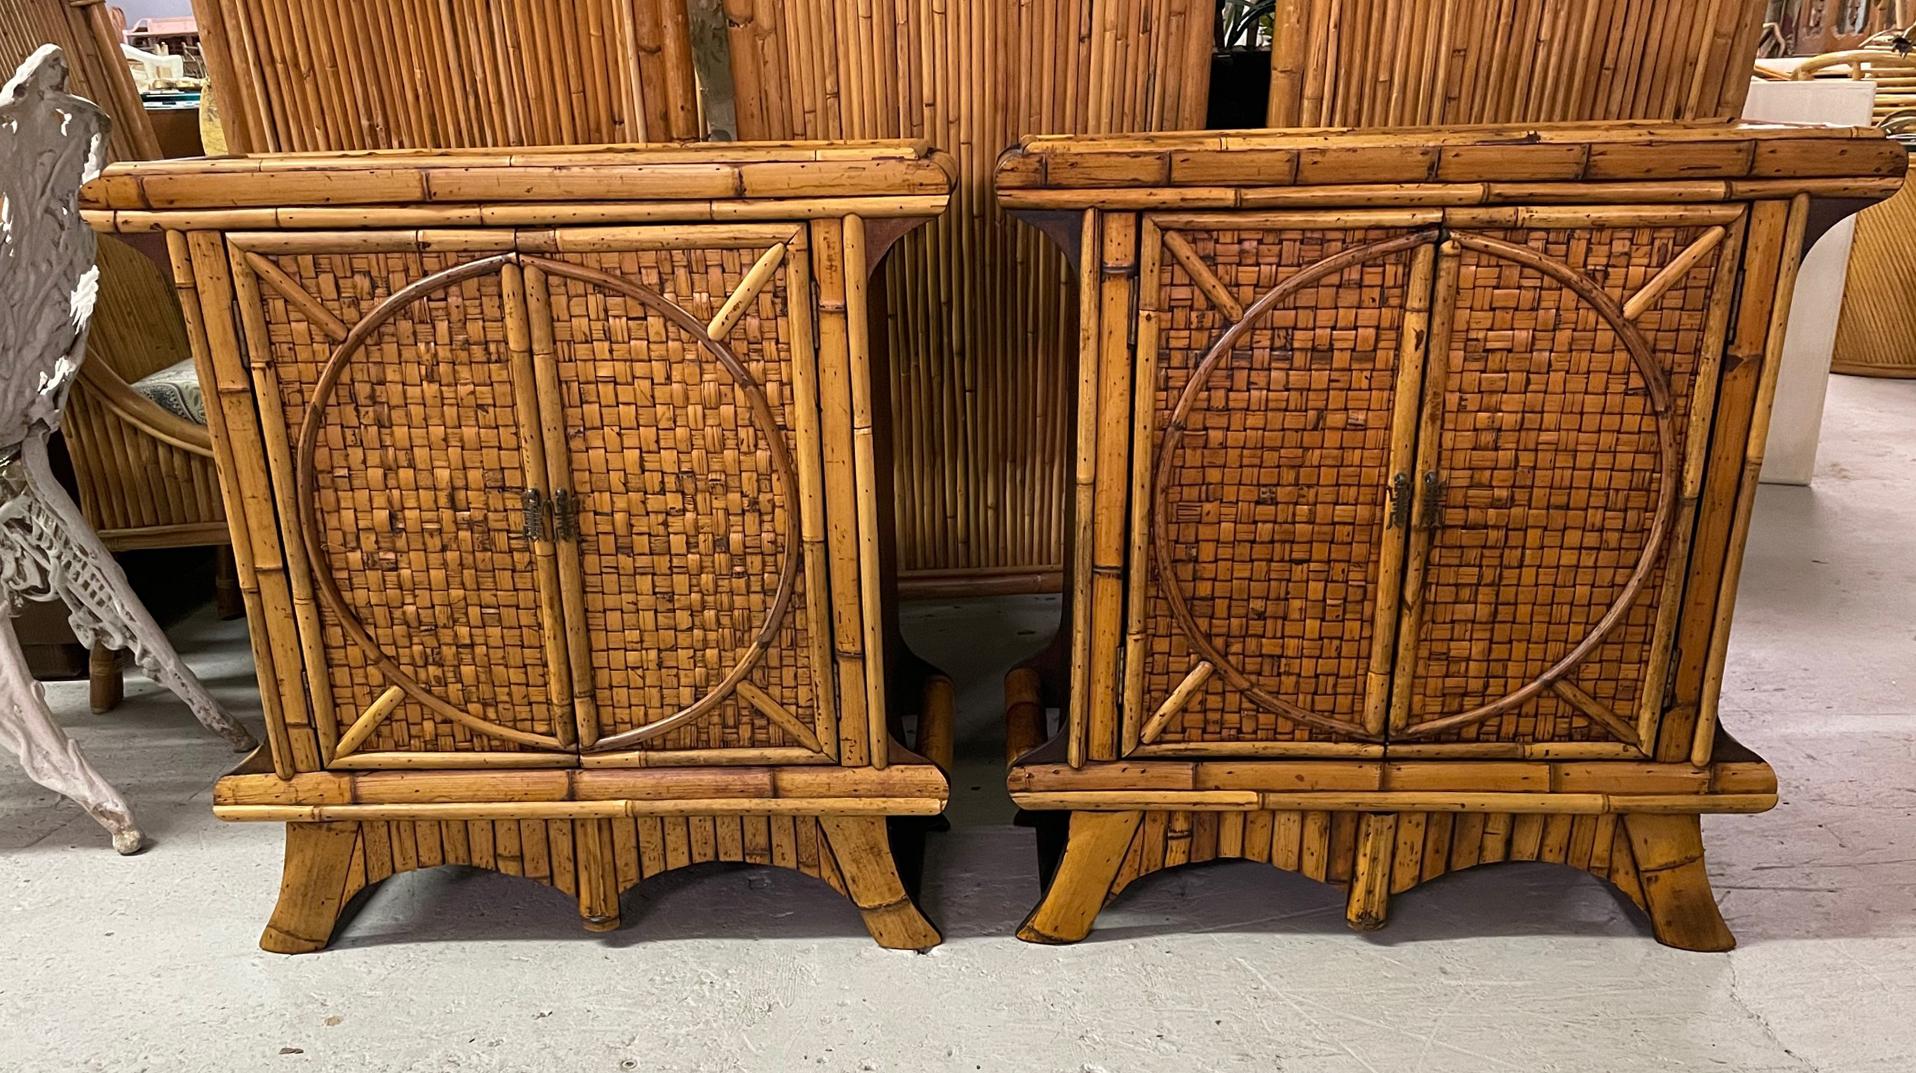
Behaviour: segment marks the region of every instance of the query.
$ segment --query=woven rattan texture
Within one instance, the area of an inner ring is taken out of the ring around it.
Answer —
[[[522,535],[521,496],[527,485],[509,371],[500,278],[490,273],[423,296],[373,332],[347,366],[325,411],[315,453],[315,508],[332,576],[347,603],[387,656],[444,702],[485,721],[543,735],[556,734],[531,546]],[[391,292],[468,259],[460,254],[279,255],[272,261],[344,323],[355,324]],[[261,288],[265,319],[281,389],[281,415],[289,441],[295,438],[333,343],[271,288]],[[516,745],[436,715],[409,695],[369,739],[364,750],[447,751],[517,749]],[[322,648],[339,727],[349,726],[389,685],[366,651],[347,636],[321,601]]]
[[[1403,812],[1395,815],[1395,840],[1388,864],[1392,893],[1400,893],[1450,872],[1501,861],[1536,861],[1565,864],[1607,879],[1640,907],[1644,901],[1629,839],[1616,815]],[[1147,811],[1111,888],[1113,896],[1134,881],[1166,868],[1219,859],[1257,860],[1320,881],[1343,883],[1351,881],[1358,840],[1360,813],[1311,811],[1197,812]]]
[[[770,624],[770,646],[746,679],[809,724],[817,715],[803,587],[776,623],[769,621],[785,557],[801,554],[794,488],[786,487],[764,436],[751,420],[744,389],[688,332],[638,301],[589,282],[548,276],[573,487],[581,497],[580,534],[587,627],[601,734],[610,735],[655,722],[706,697]],[[735,289],[762,249],[611,252],[561,258],[656,291],[705,324]],[[756,382],[794,454],[789,268],[782,267],[726,340]],[[734,696],[692,722],[644,741],[644,748],[686,749],[799,744]]]
[[[1167,494],[1150,506],[1168,521],[1175,578],[1203,632],[1255,685],[1313,714],[1361,726],[1387,503],[1392,410],[1411,254],[1399,253],[1331,275],[1276,305],[1213,372],[1187,419]],[[1183,232],[1201,258],[1244,306],[1292,274],[1349,248],[1404,234],[1402,230]],[[1153,392],[1154,440],[1142,446],[1155,462],[1175,406],[1194,370],[1229,324],[1192,282],[1184,266],[1167,253],[1162,259],[1160,308],[1165,314]],[[1335,740],[1335,735],[1267,711],[1216,675],[1167,726],[1157,743]],[[1161,592],[1166,580],[1153,568],[1147,584],[1144,718],[1155,712],[1199,660]]]
[[[1676,475],[1661,472],[1656,428],[1646,387],[1614,331],[1589,303],[1533,270],[1468,249],[1462,255],[1439,442],[1420,445],[1420,468],[1437,470],[1449,484],[1439,530],[1432,536],[1411,690],[1411,724],[1467,712],[1526,686],[1580,642],[1616,600],[1643,553],[1660,496]],[[1487,233],[1570,266],[1622,303],[1700,235],[1702,228],[1647,227],[1567,231],[1517,230]],[[1664,568],[1657,567],[1613,633],[1570,675],[1572,681],[1624,721],[1634,722],[1651,659]],[[1637,322],[1671,384],[1677,434],[1685,431],[1720,246]],[[1533,741],[1614,740],[1616,736],[1548,694],[1430,740]]]

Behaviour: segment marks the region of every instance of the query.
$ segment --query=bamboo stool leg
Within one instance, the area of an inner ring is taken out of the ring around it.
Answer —
[[[217,615],[222,620],[233,620],[244,616],[245,608],[238,578],[236,561],[230,544],[217,545],[215,557],[214,602]]]
[[[361,832],[358,822],[287,823],[287,839],[280,895],[272,915],[260,939],[260,947],[270,952],[291,954],[315,952],[327,946],[349,896],[350,873],[354,850]]]
[[[819,816],[819,823],[853,903],[858,906],[872,938],[887,949],[927,950],[939,944],[942,936],[920,911],[901,883],[891,849],[885,819],[873,816],[828,816]]]
[[[1069,838],[1061,864],[1042,900],[1017,931],[1023,941],[1046,944],[1065,944],[1080,941],[1088,934],[1096,916],[1102,908],[1143,816],[1142,811],[1114,812],[1079,812],[1071,814]]]
[[[922,685],[922,698],[916,738],[916,751],[948,774],[952,771],[955,749],[955,690],[952,680],[943,673],[934,672],[927,675]]]
[[[89,689],[89,708],[95,714],[104,714],[115,709],[124,700],[124,675],[119,653],[105,644],[95,643],[90,650],[88,665]]]
[[[1043,744],[1047,739],[1042,677],[1039,670],[1030,666],[1020,666],[1007,673],[1004,685],[1006,699],[1005,722],[1005,742],[1006,764],[1012,764],[1023,754]]]
[[[1390,896],[1397,821],[1397,813],[1375,813],[1362,816],[1352,879],[1347,904],[1347,919],[1352,928],[1369,931],[1382,928],[1386,922]]]
[[[1662,944],[1685,950],[1719,952],[1734,949],[1735,941],[1722,917],[1711,889],[1704,860],[1698,815],[1629,814],[1623,817],[1655,937]]]

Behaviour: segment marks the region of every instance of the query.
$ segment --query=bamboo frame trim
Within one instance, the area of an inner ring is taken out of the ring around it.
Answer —
[[[1664,794],[1380,791],[1372,792],[1303,791],[1299,792],[1086,790],[1049,792],[1012,792],[1012,800],[1022,808],[1035,811],[1186,811],[1471,812],[1591,815],[1635,813],[1670,814],[1750,814],[1768,811],[1778,803],[1777,794]]]
[[[229,822],[308,822],[485,819],[527,819],[540,820],[670,816],[733,815],[802,816],[934,816],[945,810],[944,798],[844,798],[822,797],[797,799],[716,798],[679,800],[612,800],[493,803],[358,804],[306,806],[253,805],[213,805],[214,817]]]
[[[1216,668],[1211,662],[1200,660],[1145,723],[1138,733],[1138,741],[1146,745],[1155,742],[1174,718],[1185,708],[1209,680]]]
[[[340,737],[334,749],[332,759],[337,760],[354,752],[368,739],[381,723],[394,712],[405,695],[405,691],[399,686],[394,685],[382,692]]]

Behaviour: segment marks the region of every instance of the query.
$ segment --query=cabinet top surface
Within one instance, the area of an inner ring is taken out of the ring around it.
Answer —
[[[1338,187],[1349,203],[1421,201],[1428,204],[1523,200],[1526,194],[1561,194],[1571,187],[1637,185],[1640,200],[1733,200],[1806,194],[1878,198],[1896,190],[1909,164],[1905,152],[1876,129],[1765,124],[1612,123],[1599,125],[1519,126],[1362,130],[1217,131],[1144,135],[1027,137],[998,161],[994,184],[1009,207],[1089,207],[1094,196],[1099,207],[1249,206],[1232,191]]]
[[[845,202],[845,211],[867,216],[923,215],[941,208],[957,174],[952,158],[923,141],[862,141],[858,142],[701,143],[461,150],[398,150],[196,158],[111,165],[82,191],[81,206],[97,226],[112,227],[100,213],[188,213],[304,207],[408,208],[481,204],[616,204],[685,206],[689,216],[721,214],[691,209],[725,203]]]

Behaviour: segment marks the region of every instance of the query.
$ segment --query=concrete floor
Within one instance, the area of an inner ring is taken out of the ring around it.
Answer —
[[[0,765],[0,1070],[697,1070],[1065,1071],[1458,1071],[1809,1070],[1902,1073],[1916,1064],[1916,742],[1916,384],[1835,378],[1815,490],[1766,488],[1758,506],[1724,700],[1725,722],[1778,768],[1784,803],[1768,815],[1706,820],[1712,876],[1742,948],[1727,957],[1676,953],[1653,944],[1639,918],[1592,878],[1551,866],[1512,865],[1460,874],[1396,900],[1390,928],[1370,936],[1347,932],[1335,891],[1252,864],[1174,871],[1141,884],[1104,915],[1091,941],[1066,949],[1027,946],[1008,937],[1037,894],[1030,832],[1009,826],[996,738],[1000,673],[1053,629],[1056,601],[1032,598],[910,608],[907,631],[961,678],[963,718],[951,833],[933,837],[924,901],[949,941],[926,956],[880,950],[867,940],[851,907],[816,882],[784,871],[718,867],[667,876],[627,895],[624,930],[598,937],[582,931],[565,896],[522,880],[445,869],[399,877],[378,889],[330,953],[293,959],[263,954],[254,945],[277,888],[279,828],[214,822],[207,788],[234,757],[142,678],[129,680],[130,703],[106,719],[85,714],[83,684],[51,685],[52,702],[97,764],[126,791],[154,844],[140,857],[118,858],[89,818]],[[177,643],[239,713],[259,713],[240,629],[201,617],[176,630]]]

